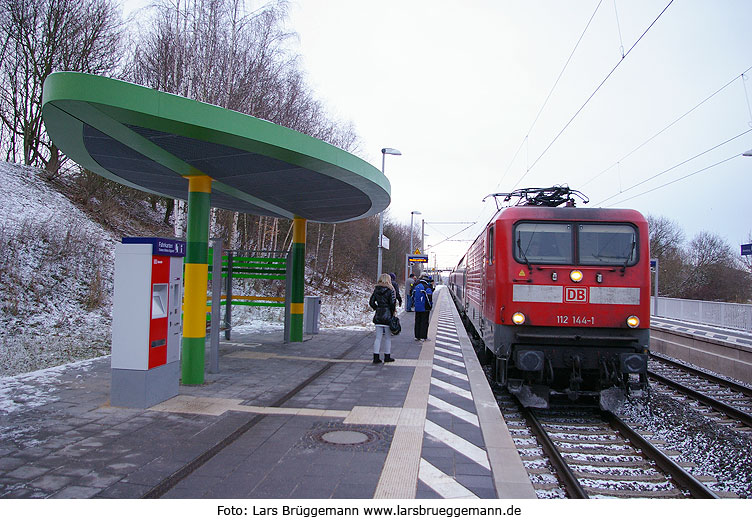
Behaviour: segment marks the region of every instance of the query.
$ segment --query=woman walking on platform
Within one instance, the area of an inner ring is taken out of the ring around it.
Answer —
[[[422,276],[417,284],[413,288],[413,304],[415,312],[415,321],[414,328],[415,340],[422,341],[429,340],[427,335],[428,333],[430,310],[432,306],[432,295],[433,291],[430,286],[426,277]]]
[[[390,322],[396,311],[396,295],[389,274],[386,273],[381,275],[371,296],[369,302],[370,307],[375,310],[373,321],[376,326],[376,333],[373,354],[373,364],[379,364],[383,361],[380,358],[380,351],[382,336],[385,338],[384,347],[384,363],[392,362],[395,360],[390,356],[391,346],[391,332],[389,326]]]

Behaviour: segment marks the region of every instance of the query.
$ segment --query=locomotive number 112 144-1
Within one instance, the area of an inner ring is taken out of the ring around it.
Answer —
[[[557,323],[561,324],[584,325],[595,325],[595,316],[586,317],[588,316],[563,315],[556,315]]]

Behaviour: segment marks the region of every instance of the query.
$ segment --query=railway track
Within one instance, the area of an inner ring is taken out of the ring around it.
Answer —
[[[497,396],[503,414],[536,490],[541,497],[598,498],[632,498],[636,497],[667,498],[718,498],[716,494],[614,415],[586,408],[565,407],[533,412],[520,407],[510,395]]]
[[[728,426],[747,433],[752,433],[752,389],[740,384],[678,362],[659,356],[651,355],[649,377],[659,385],[659,389],[669,392],[669,396],[689,398],[703,405],[698,409],[706,416]]]

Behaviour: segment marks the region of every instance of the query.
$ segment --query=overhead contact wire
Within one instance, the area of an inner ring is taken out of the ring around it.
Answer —
[[[527,141],[532,130],[546,106],[550,98],[557,86],[564,73],[584,36],[596,14],[603,0],[599,0],[597,5],[569,56],[537,114],[534,119],[521,143],[496,187],[498,189],[511,168],[520,151]]]
[[[749,129],[708,149],[685,160],[648,178],[628,188],[598,202],[593,206],[597,206],[635,188],[644,184],[685,164],[730,142],[751,132],[752,132],[752,129]]]
[[[601,82],[560,131],[538,157],[514,185],[515,189],[553,145],[586,106],[623,62],[631,52],[662,16],[675,0],[671,0],[623,56]]]
[[[725,163],[731,160],[741,156],[743,154],[735,154],[735,155],[691,173],[676,179],[654,188],[633,196],[624,199],[611,205],[616,205],[644,195],[672,184],[692,176],[710,169]]]
[[[435,244],[432,244],[431,247],[434,248],[440,244],[450,240],[458,235],[474,226],[478,222],[474,222],[456,233]]]
[[[582,185],[583,188],[605,173],[609,171],[646,145],[700,107],[711,99],[734,83],[740,76],[734,76],[730,81],[701,101],[689,110],[676,119],[635,148],[608,167],[594,176]],[[742,79],[746,73],[752,70],[752,65],[741,74]],[[752,124],[752,109],[750,109],[750,118]],[[747,103],[749,107],[749,101]],[[745,93],[746,95],[746,86]]]

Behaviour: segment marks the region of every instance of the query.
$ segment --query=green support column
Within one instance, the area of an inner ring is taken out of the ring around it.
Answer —
[[[292,275],[292,280],[290,306],[291,317],[290,338],[290,342],[303,342],[304,284],[305,249],[306,237],[306,219],[296,217],[293,221],[292,267],[291,271]]]
[[[187,385],[203,384],[206,329],[206,309],[208,274],[208,234],[211,186],[211,178],[205,175],[185,176],[189,181],[188,215],[187,220],[184,297],[183,335],[181,360],[182,364],[182,384]]]

